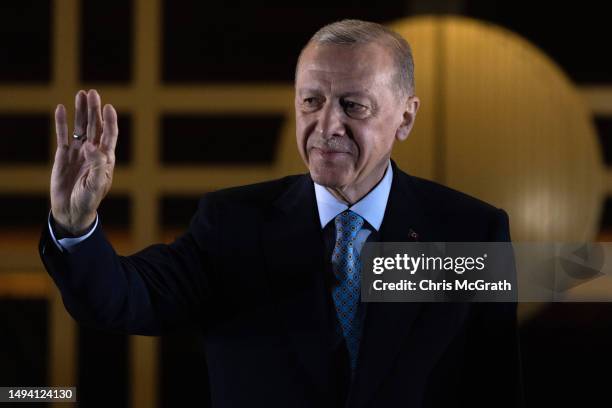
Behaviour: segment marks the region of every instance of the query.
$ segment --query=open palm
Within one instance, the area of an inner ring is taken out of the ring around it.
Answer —
[[[57,147],[51,178],[50,193],[52,214],[58,226],[77,236],[95,220],[97,207],[111,188],[115,161],[115,149],[118,133],[116,110],[110,105],[105,105],[102,113],[100,96],[94,89],[87,92],[79,91],[76,96],[76,104],[74,135],[86,135],[86,139],[78,140],[69,135],[68,131],[66,110],[63,105],[58,105],[55,112]]]

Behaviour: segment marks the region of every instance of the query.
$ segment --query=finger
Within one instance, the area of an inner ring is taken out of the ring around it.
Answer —
[[[100,144],[100,148],[104,153],[114,152],[116,146],[118,135],[118,130],[117,115],[115,110],[113,106],[109,104],[104,106],[103,115],[104,125],[103,132],[101,138]]]
[[[100,97],[96,90],[90,90],[87,94],[87,139],[95,145],[99,144],[102,131],[101,102]]]
[[[80,90],[76,95],[75,100],[75,109],[74,130],[73,134],[79,135],[83,135],[86,133],[87,119],[87,95],[84,90]]]
[[[68,132],[67,125],[66,110],[64,106],[60,104],[61,105],[57,105],[55,112],[55,121],[57,141],[57,147],[68,147],[69,145]]]

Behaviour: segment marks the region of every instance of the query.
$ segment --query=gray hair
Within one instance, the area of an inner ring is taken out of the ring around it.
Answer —
[[[311,38],[306,46],[311,43],[326,44],[347,45],[360,44],[364,45],[376,42],[386,47],[391,53],[395,63],[396,72],[394,76],[394,82],[399,88],[400,94],[406,96],[411,95],[415,92],[414,77],[414,63],[411,48],[408,42],[400,35],[394,31],[380,24],[371,22],[353,19],[345,19],[327,25],[318,30]],[[301,52],[298,61],[298,67],[301,57]]]

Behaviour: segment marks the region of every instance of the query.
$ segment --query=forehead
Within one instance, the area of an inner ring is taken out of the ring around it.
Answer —
[[[395,70],[390,52],[380,45],[375,43],[363,45],[352,45],[318,44],[314,43],[307,46],[302,54],[296,76],[296,88],[300,90],[305,87],[330,88],[353,91],[370,90],[382,85],[388,85]]]

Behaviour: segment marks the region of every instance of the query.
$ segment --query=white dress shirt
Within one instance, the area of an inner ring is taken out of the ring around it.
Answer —
[[[363,218],[372,227],[377,231],[379,230],[383,220],[393,179],[393,171],[390,161],[383,177],[373,190],[372,190],[358,202],[351,206],[333,196],[325,187],[315,183],[315,192],[321,226],[322,229],[339,214],[348,209],[354,212]],[[359,232],[355,240],[355,248],[360,252],[363,245],[372,231],[368,228],[363,227]]]
[[[96,218],[93,227],[88,233],[79,237],[63,238],[58,240],[55,236],[51,224],[51,219],[52,215],[50,210],[48,218],[48,226],[52,240],[61,252],[65,250],[69,252],[79,243],[83,241],[93,234],[96,229],[98,225],[98,215],[96,211]]]

